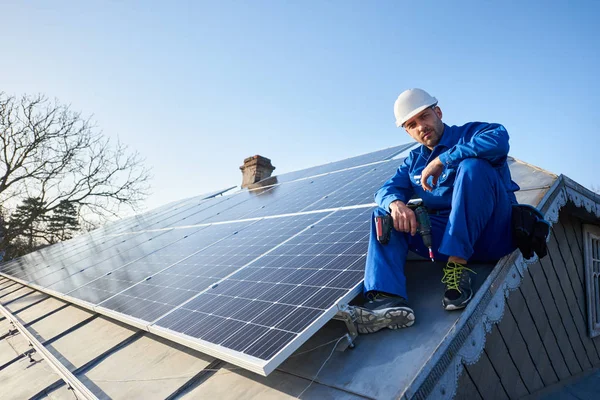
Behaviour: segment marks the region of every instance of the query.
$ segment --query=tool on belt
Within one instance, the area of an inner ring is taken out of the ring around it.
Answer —
[[[407,207],[414,211],[418,225],[417,230],[421,236],[424,244],[429,249],[429,256],[433,263],[434,257],[432,249],[432,245],[431,224],[428,212],[421,199],[413,199],[408,202]],[[384,216],[375,216],[375,223],[377,239],[381,244],[385,245],[389,242],[393,225],[393,220],[390,214],[385,214]]]

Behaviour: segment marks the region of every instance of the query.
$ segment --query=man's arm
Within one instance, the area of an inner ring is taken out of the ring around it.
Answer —
[[[445,167],[457,167],[460,162],[467,158],[480,158],[488,160],[492,165],[497,166],[501,164],[505,161],[509,151],[509,135],[503,125],[475,122],[465,125],[464,143],[457,144],[439,156],[439,159]]]
[[[392,217],[395,230],[403,232],[408,232],[414,236],[417,229],[417,225],[416,218],[413,211],[406,206],[406,202],[410,199],[414,192],[409,176],[409,161],[412,157],[407,157],[392,178],[385,182],[383,186],[375,193],[375,200],[378,205],[389,212]]]
[[[394,176],[384,183],[382,187],[375,193],[375,201],[378,205],[380,207],[390,212],[390,204],[395,201],[399,200],[405,204],[411,197],[413,193],[413,188],[409,176],[409,160],[412,157],[407,157],[401,166],[399,167]]]
[[[452,167],[456,168],[461,161],[467,158],[480,158],[488,160],[494,166],[498,166],[505,162],[509,149],[509,137],[507,131],[502,125],[477,122],[473,122],[459,129],[465,129],[463,136],[464,141],[455,145],[435,159],[431,161],[423,171],[421,180],[423,189],[427,191],[431,191],[432,187],[428,182],[428,177],[433,176],[432,182],[435,187],[440,176],[445,167]]]

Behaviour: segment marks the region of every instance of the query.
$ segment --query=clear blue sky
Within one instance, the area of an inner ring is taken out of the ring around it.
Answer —
[[[563,173],[587,187],[600,186],[600,155],[598,122],[600,49],[600,2],[546,1],[282,1],[175,1],[171,2],[71,1],[2,1],[0,8],[3,35],[0,68],[0,90],[10,94],[43,93],[93,117],[106,135],[114,136],[142,154],[153,171],[153,193],[146,203],[147,207],[241,183],[240,165],[245,157],[258,154],[271,158],[278,174],[407,142],[411,138],[401,129],[395,128],[392,107],[397,95],[406,88],[422,87],[438,98],[446,124],[462,124],[474,120],[503,123],[511,134],[511,155],[558,174]]]

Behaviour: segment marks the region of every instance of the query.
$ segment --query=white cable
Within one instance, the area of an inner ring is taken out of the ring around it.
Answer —
[[[317,372],[311,381],[308,385],[297,397],[299,399],[311,386],[314,382],[325,365],[329,360],[332,356],[336,348],[338,343],[344,338],[347,337],[344,335],[338,339],[336,343],[333,347],[329,355]]]
[[[296,357],[313,351],[321,347],[323,347],[334,342],[339,342],[339,340],[347,336],[345,335],[343,335],[343,336],[337,339],[334,339],[330,341],[317,346],[311,349],[298,353],[296,353],[289,357],[290,358]]]

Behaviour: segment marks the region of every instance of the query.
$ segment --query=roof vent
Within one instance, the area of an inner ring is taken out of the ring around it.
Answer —
[[[251,185],[262,180],[270,177],[275,167],[271,165],[271,160],[259,155],[253,156],[245,159],[243,164],[240,168],[243,175],[242,188],[246,188]]]

